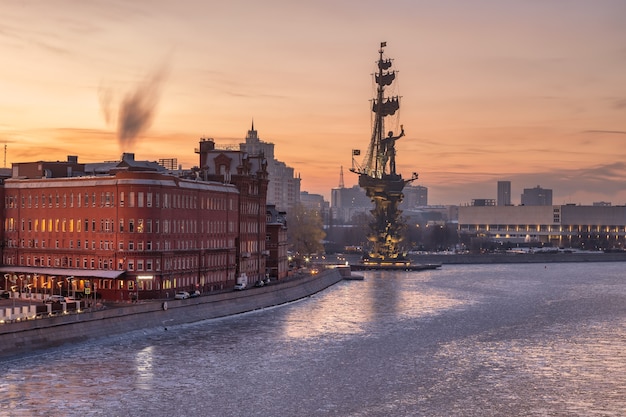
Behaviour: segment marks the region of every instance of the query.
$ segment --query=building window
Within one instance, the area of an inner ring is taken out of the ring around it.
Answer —
[[[128,249],[131,251],[135,250],[134,249],[134,241],[129,241],[128,244]]]
[[[127,267],[128,271],[134,271],[134,261],[131,260],[127,262]]]
[[[124,196],[124,192],[120,192],[119,201],[119,205],[120,207],[124,207],[124,201],[125,203]]]
[[[134,232],[134,219],[130,219],[129,222],[129,232],[132,233]]]

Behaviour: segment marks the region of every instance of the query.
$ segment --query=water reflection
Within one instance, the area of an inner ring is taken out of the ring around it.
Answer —
[[[365,272],[365,281],[343,282],[310,298],[281,307],[195,324],[132,333],[107,340],[75,345],[0,363],[0,416],[204,416],[392,416],[400,415],[433,416],[622,415],[626,405],[626,349],[626,283],[623,278],[623,263],[584,265],[494,265],[448,266],[433,272],[386,274]]]
[[[442,279],[441,271],[425,271],[419,274],[412,272],[392,272],[364,271],[364,281],[343,282],[333,288],[332,294],[322,293],[317,295],[297,309],[290,309],[284,320],[284,337],[299,339],[316,338],[323,335],[336,337],[369,334],[374,331],[373,323],[387,322],[424,317],[434,315],[441,311],[459,308],[475,303],[476,299],[452,289],[434,288],[430,285],[432,279]]]
[[[151,389],[153,382],[153,360],[154,346],[148,346],[138,351],[135,356],[135,370],[137,377],[136,387],[140,389]]]

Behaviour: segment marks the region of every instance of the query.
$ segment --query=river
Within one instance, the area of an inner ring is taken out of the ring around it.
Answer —
[[[362,272],[365,280],[342,282],[310,298],[279,307],[187,325],[141,331],[119,337],[55,349],[0,362],[0,416],[454,416],[623,416],[626,400],[626,263],[573,263],[485,265],[444,265],[441,269],[417,272]]]

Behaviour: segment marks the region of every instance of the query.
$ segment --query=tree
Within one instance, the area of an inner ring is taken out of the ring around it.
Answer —
[[[323,251],[323,246],[322,241],[326,235],[323,229],[323,222],[320,213],[316,210],[308,209],[299,203],[291,209],[287,214],[287,235],[288,243],[293,251],[302,255],[308,255]]]

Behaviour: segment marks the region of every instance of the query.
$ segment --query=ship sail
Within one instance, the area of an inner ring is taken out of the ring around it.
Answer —
[[[377,74],[375,75],[376,83],[379,85],[384,86],[388,86],[392,84],[392,83],[395,79],[395,70],[394,72],[386,73],[382,73],[381,75]]]
[[[387,60],[379,60],[378,64],[378,68],[381,70],[386,70],[390,68],[392,64],[391,60],[389,59],[385,59]]]
[[[383,116],[387,116],[394,115],[399,109],[399,101],[398,97],[393,97],[391,98],[387,98],[385,102],[380,103],[375,100],[373,102],[373,106],[372,111],[375,113],[379,113],[379,112],[383,114]]]

